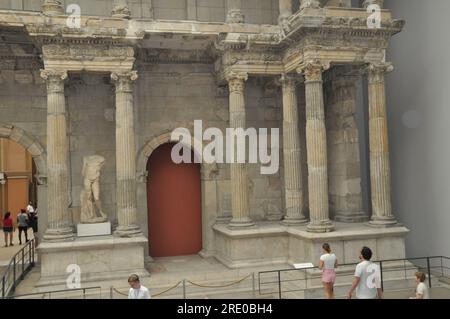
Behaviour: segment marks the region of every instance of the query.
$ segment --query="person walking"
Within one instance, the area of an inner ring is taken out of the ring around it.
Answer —
[[[330,244],[324,243],[322,247],[324,254],[320,258],[319,267],[322,271],[322,281],[324,288],[325,295],[327,299],[335,299],[334,292],[334,285],[336,277],[336,269],[338,266],[338,260],[335,254],[331,252]]]
[[[13,241],[12,243],[14,228],[13,224],[13,220],[11,217],[11,213],[9,212],[7,212],[4,217],[3,220],[3,229],[5,241],[5,247],[8,247],[8,236],[9,238],[9,246],[13,246]]]
[[[38,244],[38,224],[37,209],[34,213],[30,213],[28,217],[29,218],[28,225],[31,229],[32,229],[35,242],[35,246],[39,245]]]
[[[148,289],[142,285],[140,284],[140,280],[138,276],[139,275],[133,274],[128,278],[128,282],[131,288],[130,288],[128,296],[128,299],[151,299],[150,293]]]
[[[371,248],[366,247],[362,247],[359,257],[361,261],[356,267],[355,271],[354,278],[351,289],[348,293],[348,299],[352,298],[353,291],[356,289],[356,299],[382,299],[381,278],[380,267],[376,264],[370,261],[372,254]]]
[[[425,283],[426,277],[425,273],[421,272],[416,272],[415,274],[417,286],[416,289],[416,293],[415,297],[410,297],[410,299],[430,299],[429,292],[427,285]]]
[[[21,209],[21,210],[18,216],[17,217],[17,222],[19,230],[19,245],[22,245],[22,232],[26,233],[25,234],[25,239],[27,243],[28,241],[28,234],[27,232],[28,228],[29,218],[27,214],[25,209]]]

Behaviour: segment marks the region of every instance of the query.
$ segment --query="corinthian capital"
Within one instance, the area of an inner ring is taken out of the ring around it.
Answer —
[[[225,78],[227,79],[229,85],[229,89],[230,93],[235,92],[243,93],[244,89],[244,83],[248,78],[248,74],[244,72],[241,72],[229,71],[225,74]]]
[[[116,88],[116,92],[132,92],[132,84],[138,77],[137,71],[124,71],[122,72],[112,72],[111,75],[111,79],[115,82]]]
[[[304,63],[297,68],[297,72],[304,75],[305,77],[306,82],[321,81],[322,81],[322,72],[330,68],[330,67],[329,63],[325,63],[321,61],[317,60],[313,61],[308,61]]]
[[[384,75],[387,73],[392,72],[394,68],[392,64],[393,63],[382,63],[374,64],[376,63],[372,63],[367,66],[367,68],[368,78],[370,82],[380,82],[384,81]]]
[[[43,79],[47,82],[47,92],[50,93],[64,92],[64,82],[68,77],[67,71],[57,70],[50,70],[42,69],[40,74]]]

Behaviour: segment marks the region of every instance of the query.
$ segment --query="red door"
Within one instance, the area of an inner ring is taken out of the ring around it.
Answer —
[[[175,164],[171,159],[171,150],[174,143],[161,145],[150,156],[147,167],[149,173],[147,183],[149,242],[150,256],[156,257],[190,255],[198,253],[202,247],[201,199],[200,164],[190,163]]]

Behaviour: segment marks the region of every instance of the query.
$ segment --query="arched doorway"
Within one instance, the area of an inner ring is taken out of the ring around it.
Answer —
[[[31,154],[21,145],[13,140],[0,137],[0,218],[2,218],[4,213],[8,211],[11,212],[14,223],[20,209],[25,209],[30,201],[36,209],[37,205],[37,182],[35,177],[36,173],[36,167]]]
[[[202,248],[202,228],[201,197],[200,164],[192,163],[175,164],[171,158],[172,142],[160,146],[152,152],[147,164],[148,177],[147,182],[148,224],[149,252],[152,257],[176,256],[197,254]]]

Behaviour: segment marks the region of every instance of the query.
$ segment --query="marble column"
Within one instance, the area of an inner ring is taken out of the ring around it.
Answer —
[[[111,77],[115,83],[116,89],[116,194],[118,225],[115,234],[123,237],[127,237],[141,235],[141,230],[137,223],[136,182],[136,148],[135,143],[134,120],[133,87],[133,82],[138,78],[136,70],[126,72],[112,72]]]
[[[372,198],[372,215],[370,225],[377,227],[385,227],[398,224],[392,212],[391,201],[389,153],[388,132],[386,109],[385,82],[385,73],[393,71],[393,66],[388,63],[374,65],[372,63],[368,68],[368,77],[369,117],[369,136],[370,158],[371,200]]]
[[[131,16],[131,12],[128,5],[128,1],[126,0],[114,0],[113,6],[112,17],[118,18],[129,19]]]
[[[323,82],[322,77],[323,66],[318,62],[307,62],[299,71],[303,73],[305,77],[306,109],[306,133],[307,147],[309,200],[310,222],[307,227],[308,232],[329,232],[334,230],[334,226],[329,217],[328,175],[327,172],[327,146],[325,122],[324,107]]]
[[[281,79],[283,100],[283,144],[284,166],[285,198],[285,215],[283,223],[288,224],[305,224],[307,220],[304,215],[304,196],[302,188],[302,173],[299,125],[298,105],[297,100],[296,81],[294,77],[290,75],[283,75]]]
[[[236,163],[237,155],[236,149],[237,141],[235,140],[234,158],[232,163],[230,163],[230,179],[232,210],[232,219],[227,227],[232,228],[252,227],[254,224],[250,217],[249,200],[248,190],[249,192],[247,169],[247,163]],[[227,79],[229,86],[229,101],[230,123],[230,127],[235,129],[240,128],[245,129],[246,125],[246,121],[245,98],[244,94],[245,90],[245,82],[248,78],[247,73],[236,73],[232,72],[227,75]]]
[[[300,10],[308,8],[312,8],[315,9],[320,8],[320,1],[318,0],[301,0],[300,9]]]
[[[357,92],[356,83],[359,78],[359,69],[343,66],[337,66],[328,72],[325,86],[326,98],[326,120],[328,151],[328,159],[329,163],[328,170],[330,214],[334,216],[335,221],[351,223],[355,222],[363,222],[369,219],[367,215],[363,212],[363,202],[362,197],[359,132],[356,120],[357,107],[356,102],[356,98]]]
[[[47,84],[47,181],[48,195],[47,193],[48,207],[47,216],[48,220],[47,227],[43,239],[50,241],[57,241],[72,240],[74,237],[71,214],[69,210],[68,183],[69,140],[67,134],[66,111],[64,88],[64,82],[68,76],[66,71],[41,70],[41,75]]]
[[[286,20],[293,14],[292,9],[292,0],[279,0],[279,15],[278,22],[281,23]]]
[[[383,8],[384,2],[384,0],[362,0],[361,3],[363,8],[367,8],[370,5],[377,5],[381,8]]]
[[[62,1],[56,0],[44,0],[43,4],[42,5],[42,12],[47,15],[61,15],[65,13],[64,7],[61,2]]]
[[[241,0],[226,0],[227,2],[227,13],[226,22],[229,23],[244,23],[245,18],[241,10]]]

